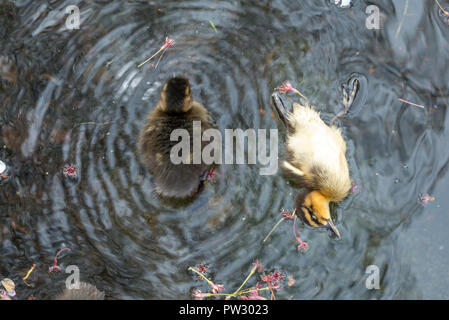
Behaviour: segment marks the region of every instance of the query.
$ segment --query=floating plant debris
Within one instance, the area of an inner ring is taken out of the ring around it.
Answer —
[[[59,250],[56,255],[54,259],[54,263],[53,266],[49,267],[49,270],[47,271],[52,272],[57,271],[61,271],[61,269],[57,264],[57,259],[61,252],[65,251],[66,250],[72,250],[69,248],[64,248],[60,250]]]
[[[289,287],[293,285],[294,285],[295,281],[296,280],[292,277],[294,276],[288,276],[288,285]]]
[[[36,263],[35,265],[34,263],[27,273],[22,279],[23,280],[25,284],[29,286],[29,285],[26,281],[30,275],[36,267]]]
[[[281,213],[283,216],[275,225],[264,239],[263,242],[266,242],[269,237],[272,233],[279,225],[282,222],[287,219],[293,219],[293,233],[295,238],[299,244],[297,248],[299,252],[303,251],[304,252],[308,250],[308,244],[300,239],[299,237],[300,231],[296,231],[296,208],[291,214],[283,209],[282,208]]]
[[[399,98],[398,100],[404,103],[408,103],[407,104],[415,106],[420,108],[424,109],[426,108],[422,105],[421,105],[407,101],[408,100],[401,99]]]
[[[296,231],[296,214],[294,217],[293,230],[294,236],[298,243],[299,243],[297,247],[298,252],[304,251],[302,252],[304,252],[308,250],[309,245],[305,242],[300,239],[299,236],[301,232],[300,231]]]
[[[5,290],[0,290],[0,300],[13,300],[8,295]]]
[[[209,20],[209,22],[212,27],[216,33],[218,32],[216,27],[212,20]]]
[[[214,182],[216,181],[216,178],[217,174],[215,170],[213,169],[212,169],[208,171],[206,178],[207,181]]]
[[[156,53],[155,53],[149,58],[140,64],[138,65],[138,69],[139,68],[145,64],[152,59],[161,52],[164,51],[161,56],[161,58],[163,54],[168,47],[173,46],[175,42],[174,40],[167,37],[166,36],[165,43]],[[159,64],[159,61],[158,62]],[[157,65],[156,66],[157,68]]]
[[[352,194],[356,194],[360,192],[360,186],[356,185],[354,181],[352,181],[351,184],[351,188],[350,190]]]
[[[201,280],[205,280],[211,287],[213,291],[213,294],[217,294],[221,292],[224,288],[224,286],[222,285],[218,285],[214,283],[209,279],[201,272],[197,269],[192,267],[189,267],[188,270],[192,271],[198,274],[200,279]],[[202,291],[197,290],[200,292]],[[197,278],[198,280],[198,277]]]
[[[76,178],[78,174],[77,171],[77,167],[75,165],[71,164],[69,165],[65,165],[63,171],[64,176],[72,178]]]
[[[6,290],[7,295],[10,297],[16,296],[15,295],[15,285],[14,281],[8,278],[3,278],[5,279],[1,280],[1,283]]]
[[[270,291],[270,297],[273,301],[275,298],[275,291],[281,289],[281,283],[285,277],[283,273],[276,269],[268,274],[261,273],[265,268],[258,260],[254,261],[252,269],[246,278],[239,287],[232,293],[223,293],[222,291],[225,289],[223,285],[217,285],[209,279],[201,272],[196,268],[190,267],[187,269],[197,274],[198,274],[200,278],[208,283],[212,290],[212,292],[203,292],[199,289],[195,288],[192,293],[192,297],[195,299],[202,299],[210,297],[223,297],[227,300],[231,298],[237,298],[243,300],[267,300],[267,298],[258,294],[261,292],[266,291]],[[256,272],[260,273],[260,281],[253,286],[244,288],[247,283]]]
[[[209,267],[206,265],[202,263],[200,264],[196,267],[197,272],[198,271],[202,274],[207,274]],[[197,278],[197,280],[203,280],[203,276],[199,275]]]
[[[293,219],[293,214],[291,214],[283,209],[282,208],[281,213],[283,216],[284,217],[280,219],[270,231],[264,239],[263,242],[266,242],[268,238],[269,238],[272,233],[279,225],[281,223],[286,219]]]
[[[293,87],[289,81],[285,81],[281,86],[275,89],[276,90],[284,94],[288,92],[293,92],[299,95],[305,99],[308,100],[301,92]]]
[[[418,199],[418,201],[421,205],[425,205],[430,201],[434,201],[435,199],[435,197],[431,196],[427,195],[429,194],[422,195],[424,194],[421,194]]]
[[[442,14],[443,14],[449,17],[449,11],[445,10],[441,5],[438,0],[435,0],[435,1],[437,4]]]

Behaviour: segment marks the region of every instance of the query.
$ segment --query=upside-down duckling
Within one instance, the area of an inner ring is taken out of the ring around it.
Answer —
[[[286,158],[281,165],[285,174],[304,189],[295,200],[295,204],[298,214],[305,223],[313,227],[329,227],[339,239],[340,233],[333,223],[330,213],[329,202],[342,202],[347,196],[351,187],[348,165],[345,155],[346,149],[346,144],[339,129],[334,126],[327,126],[320,117],[319,113],[309,106],[304,106],[298,103],[293,103],[292,110],[287,112],[281,99],[277,94],[273,94],[272,99],[274,106],[287,129],[287,135],[285,145],[285,154]]]
[[[205,107],[195,100],[192,95],[188,79],[181,77],[175,77],[165,83],[161,92],[160,99],[153,111],[149,113],[146,123],[140,133],[138,144],[139,150],[147,167],[154,179],[157,193],[164,197],[173,198],[187,198],[195,195],[202,181],[210,166],[201,161],[195,165],[193,162],[176,164],[171,161],[170,155],[172,148],[179,142],[170,140],[171,133],[176,129],[185,129],[193,138],[193,121],[201,121],[201,137],[203,131],[213,127],[210,121],[208,112]],[[190,155],[190,161],[193,156],[191,151]],[[191,145],[190,150],[194,150]]]

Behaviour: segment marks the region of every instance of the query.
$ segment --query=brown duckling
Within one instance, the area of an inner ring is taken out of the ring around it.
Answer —
[[[90,284],[84,282],[80,282],[80,286],[79,289],[70,289],[66,288],[63,292],[55,297],[55,300],[104,300],[105,296],[104,292],[100,291],[94,286]]]
[[[330,213],[329,202],[342,202],[347,196],[351,187],[348,165],[345,154],[346,150],[346,144],[339,129],[334,126],[326,125],[316,110],[309,106],[304,106],[298,103],[294,103],[290,112],[286,110],[281,99],[277,94],[273,94],[272,99],[274,106],[287,129],[287,135],[285,145],[285,153],[286,159],[282,164],[283,171],[290,178],[304,188],[295,200],[296,211],[305,223],[313,227],[329,227],[340,239],[340,233],[333,223]]]
[[[179,142],[170,140],[171,133],[176,129],[185,129],[193,138],[193,121],[201,121],[201,136],[204,131],[213,127],[210,121],[208,112],[205,107],[193,98],[188,79],[181,77],[175,77],[165,83],[161,92],[160,99],[153,111],[149,113],[146,123],[141,131],[138,143],[139,150],[149,171],[153,176],[157,193],[164,197],[175,198],[187,198],[196,194],[204,175],[209,169],[210,165],[204,163],[201,158],[200,163],[185,163],[175,164],[171,161],[170,154],[172,148]],[[203,141],[200,149],[204,148]],[[191,147],[192,151],[192,139],[190,139]],[[190,159],[194,156],[190,152]]]

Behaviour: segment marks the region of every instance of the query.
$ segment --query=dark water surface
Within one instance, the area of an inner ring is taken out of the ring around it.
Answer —
[[[0,2],[0,54],[12,66],[10,76],[4,75],[0,83],[0,159],[9,165],[11,176],[0,184],[0,278],[8,277],[16,281],[17,298],[49,299],[62,289],[67,275],[47,273],[59,248],[70,247],[59,259],[60,266],[78,265],[82,279],[96,285],[111,299],[189,299],[195,286],[206,292],[207,286],[196,281],[187,268],[203,262],[209,264],[212,278],[230,291],[238,287],[257,258],[270,270],[278,268],[296,281],[277,293],[277,299],[391,299],[428,298],[449,299],[449,197],[445,199],[448,189],[449,137],[447,113],[449,97],[449,24],[434,1],[353,1],[353,7],[343,9],[328,1],[99,1],[51,1],[21,0]],[[280,173],[270,176],[259,176],[260,165],[222,165],[218,183],[207,183],[200,195],[190,204],[181,207],[160,199],[154,192],[152,181],[136,151],[137,136],[165,81],[176,74],[190,78],[194,95],[209,109],[219,129],[232,128],[278,128],[278,121],[271,116],[270,96],[274,89],[287,79],[315,104],[327,121],[342,109],[342,84],[355,77],[361,82],[351,115],[339,122],[347,142],[351,176],[360,189],[333,209],[343,239],[337,240],[325,230],[313,230],[299,223],[301,238],[310,244],[307,253],[297,253],[290,222],[284,222],[264,245],[261,241],[279,219],[281,208],[291,209],[298,191]],[[386,18],[382,30],[367,30],[365,7],[375,3]],[[149,63],[139,70],[136,66],[162,46],[167,35],[177,42],[167,50],[156,69]],[[374,263],[381,270],[381,290],[367,290],[365,269]],[[65,7],[77,4],[81,12],[80,30],[67,30]],[[74,164],[78,169],[77,180],[62,175],[65,164]],[[27,287],[21,279],[33,264],[37,264]],[[436,197],[424,206],[417,201],[421,193]],[[399,98],[423,105],[425,109],[400,102]]]

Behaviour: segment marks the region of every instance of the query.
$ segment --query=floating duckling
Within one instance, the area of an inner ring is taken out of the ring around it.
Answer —
[[[164,84],[159,101],[153,111],[148,115],[146,123],[141,131],[138,144],[140,152],[148,169],[154,178],[157,193],[164,197],[173,198],[187,198],[195,195],[210,166],[202,162],[198,164],[188,163],[173,164],[170,158],[170,152],[177,141],[170,141],[170,135],[174,129],[184,129],[188,131],[189,135],[193,137],[193,121],[201,121],[201,136],[204,131],[213,127],[209,119],[209,114],[205,107],[195,100],[192,96],[188,79],[181,77],[176,77],[169,80]],[[189,157],[193,157],[192,152]]]
[[[345,155],[346,149],[346,144],[339,129],[334,126],[329,126],[325,124],[316,110],[309,106],[304,106],[298,103],[294,103],[290,112],[286,110],[281,99],[277,94],[273,94],[272,99],[274,106],[287,129],[287,135],[285,145],[286,160],[282,164],[283,171],[286,175],[305,189],[299,194],[295,201],[297,212],[304,222],[313,227],[329,227],[339,239],[340,233],[333,223],[330,213],[329,202],[339,202],[345,199],[349,192],[351,187],[348,165]]]
[[[94,286],[90,284],[84,282],[80,282],[79,289],[70,289],[66,288],[63,292],[55,297],[55,300],[105,300],[105,294]]]

